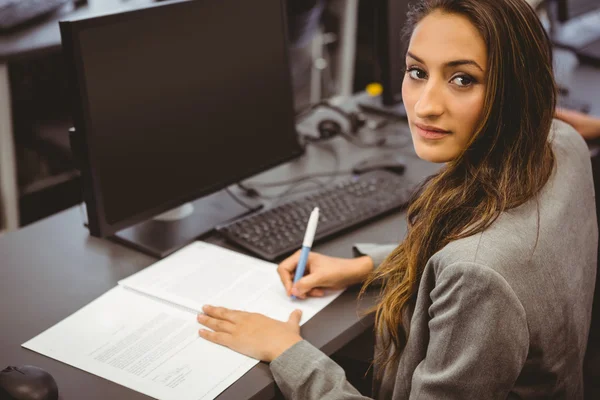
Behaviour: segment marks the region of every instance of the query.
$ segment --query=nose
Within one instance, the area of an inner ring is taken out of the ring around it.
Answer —
[[[430,78],[423,87],[416,104],[415,105],[415,114],[420,119],[430,119],[438,117],[443,114],[444,110],[441,84]]]

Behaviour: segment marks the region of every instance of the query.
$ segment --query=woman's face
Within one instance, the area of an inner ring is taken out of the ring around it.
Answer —
[[[438,163],[448,162],[456,158],[466,146],[472,136],[481,117],[484,103],[487,54],[485,42],[471,22],[463,16],[435,11],[419,22],[412,34],[406,59],[407,70],[403,82],[402,96],[407,110],[408,120],[416,152],[419,157],[425,160]]]

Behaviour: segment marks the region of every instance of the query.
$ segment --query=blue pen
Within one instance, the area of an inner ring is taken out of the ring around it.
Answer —
[[[301,279],[304,275],[306,264],[311,248],[314,238],[317,227],[319,215],[319,208],[315,207],[311,213],[309,219],[302,246],[301,253],[299,261],[297,265],[294,279],[294,283]],[[296,297],[292,295],[292,299],[296,299]]]

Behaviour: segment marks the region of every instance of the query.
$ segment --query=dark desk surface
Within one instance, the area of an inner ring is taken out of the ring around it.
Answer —
[[[17,231],[0,236],[0,319],[3,330],[0,345],[0,366],[30,364],[46,369],[55,377],[64,399],[146,399],[146,396],[104,379],[23,348],[20,345],[57,323],[116,285],[118,281],[153,263],[156,259],[107,240],[90,237],[82,224],[81,209],[75,207]],[[328,354],[334,353],[359,335],[372,327],[372,317],[358,316],[356,298],[358,287],[347,291],[303,326],[301,335]],[[338,138],[321,145],[309,147],[305,156],[251,179],[255,182],[278,180],[318,171],[331,171],[336,162],[341,170],[347,170],[358,161],[380,153],[401,150],[359,149]],[[398,242],[404,233],[406,226],[400,212],[383,218],[315,247],[316,251],[337,256],[351,257],[351,245],[356,242]],[[267,365],[261,362],[222,394],[219,399],[239,399],[244,398],[267,399],[274,397],[276,389]],[[435,171],[438,166],[415,159],[407,169],[407,176],[417,179]],[[213,243],[225,245],[219,237],[212,235],[205,239]],[[373,297],[367,297],[363,306],[372,305]],[[332,155],[337,154],[337,162]]]
[[[35,24],[26,26],[22,29],[6,32],[0,34],[0,62],[6,62],[12,59],[20,59],[26,57],[31,57],[43,54],[47,52],[55,52],[61,49],[61,41],[58,21],[63,19],[74,18],[79,18],[143,7],[154,4],[154,0],[88,0],[88,3],[73,10],[71,7],[64,7],[46,18]]]

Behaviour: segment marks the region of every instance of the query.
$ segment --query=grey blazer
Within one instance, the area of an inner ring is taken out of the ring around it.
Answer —
[[[590,158],[586,143],[570,126],[555,120],[550,137],[556,157],[556,168],[538,198],[503,213],[485,232],[450,243],[431,257],[424,269],[415,306],[410,317],[409,339],[398,364],[384,371],[382,382],[375,382],[375,392],[380,399],[511,399],[556,398],[578,399],[583,397],[582,367],[589,328],[596,270],[598,234]],[[293,346],[270,364],[275,380],[287,399],[358,399],[364,397],[346,381],[344,371],[330,359],[305,340]],[[392,248],[359,246],[359,250],[372,256],[377,266]]]

